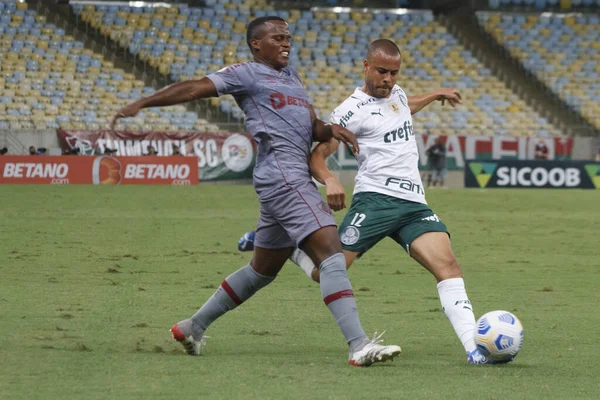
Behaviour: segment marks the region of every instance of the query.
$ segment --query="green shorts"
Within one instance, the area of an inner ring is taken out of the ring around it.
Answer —
[[[359,253],[364,253],[385,237],[390,237],[403,247],[408,252],[412,241],[426,232],[445,232],[449,234],[447,228],[426,204],[409,201],[374,192],[361,192],[354,196],[349,210],[339,228],[339,234],[343,249]]]

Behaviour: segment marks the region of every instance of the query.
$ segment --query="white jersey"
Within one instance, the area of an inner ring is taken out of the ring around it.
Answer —
[[[389,98],[374,98],[357,88],[353,94],[334,110],[331,116],[331,122],[339,124],[354,132],[361,150],[357,157],[359,169],[355,179],[354,194],[362,192],[375,192],[415,202],[426,204],[424,189],[418,169],[419,154],[413,130],[412,119],[407,97],[403,90],[397,84],[392,90]]]

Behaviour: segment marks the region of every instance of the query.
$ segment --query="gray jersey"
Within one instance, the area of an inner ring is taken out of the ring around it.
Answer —
[[[245,114],[247,129],[253,135],[258,147],[257,161],[254,171],[254,185],[260,200],[270,200],[311,179],[308,164],[308,159],[312,143],[312,127],[309,108],[310,104],[306,91],[297,72],[289,66],[278,71],[264,64],[253,62],[247,62],[230,66],[207,76],[215,85],[219,95],[231,94]]]

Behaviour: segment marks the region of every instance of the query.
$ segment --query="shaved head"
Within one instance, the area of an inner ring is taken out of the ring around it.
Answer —
[[[380,52],[385,55],[394,57],[397,56],[401,56],[401,53],[397,45],[392,41],[388,39],[378,39],[371,42],[368,47],[367,52],[367,59],[371,60],[374,54]]]
[[[377,39],[370,43],[367,50],[367,57],[363,62],[365,78],[365,85],[362,90],[372,97],[381,98],[386,98],[390,96],[397,79],[401,65],[401,54],[399,48],[392,40],[386,39]]]

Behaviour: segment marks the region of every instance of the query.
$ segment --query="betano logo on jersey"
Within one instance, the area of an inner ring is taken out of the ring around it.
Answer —
[[[298,106],[306,108],[310,108],[310,102],[306,99],[296,97],[292,96],[287,96],[279,92],[275,92],[270,95],[270,100],[271,104],[274,109],[281,109],[287,105]]]
[[[480,187],[483,188],[488,184],[496,168],[497,164],[488,162],[484,162],[482,163],[470,163],[469,166],[471,171],[475,177]]]
[[[600,164],[585,164],[585,169],[589,176],[596,189],[600,189]]]

